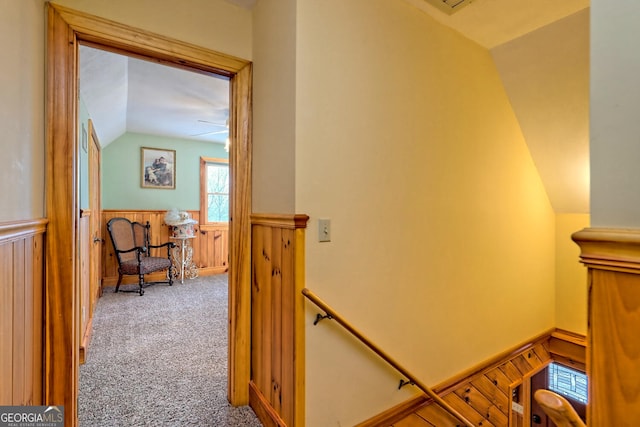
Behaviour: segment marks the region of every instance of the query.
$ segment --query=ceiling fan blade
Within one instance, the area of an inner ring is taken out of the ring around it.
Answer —
[[[213,131],[201,133],[195,134],[189,135],[193,137],[197,136],[210,135],[227,133],[229,131],[227,130],[224,130],[220,131]]]
[[[221,123],[217,123],[209,121],[203,120],[198,120],[198,122],[203,123],[209,124],[215,126],[223,127],[227,128],[228,126],[227,124]]]

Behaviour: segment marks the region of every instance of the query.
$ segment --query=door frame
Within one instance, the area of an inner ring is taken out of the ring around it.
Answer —
[[[47,3],[46,102],[46,191],[45,202],[48,220],[45,257],[45,365],[44,392],[46,405],[65,405],[65,426],[77,426],[78,371],[79,288],[75,274],[78,258],[78,225],[79,209],[77,195],[78,148],[76,111],[78,95],[78,46],[80,42],[112,51],[145,58],[164,64],[212,74],[224,75],[230,77],[230,136],[232,140],[229,159],[231,177],[229,234],[229,364],[228,399],[232,405],[243,405],[249,402],[248,387],[250,376],[250,241],[252,126],[252,62],[53,4]]]
[[[90,276],[90,313],[92,317],[97,299],[101,296],[103,291],[102,280],[102,264],[103,248],[104,242],[102,238],[103,234],[101,226],[102,217],[101,198],[101,148],[98,137],[94,128],[92,119],[88,119],[87,127],[88,151],[87,155],[88,159],[88,187],[89,191],[88,198],[89,207],[92,215],[90,230],[91,230],[91,237]]]

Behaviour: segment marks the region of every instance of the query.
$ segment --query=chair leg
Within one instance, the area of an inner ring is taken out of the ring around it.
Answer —
[[[144,295],[144,290],[143,286],[144,282],[144,276],[143,274],[139,274],[139,292],[140,296]]]
[[[117,293],[123,277],[122,273],[119,272],[119,275],[115,290],[115,293]]]

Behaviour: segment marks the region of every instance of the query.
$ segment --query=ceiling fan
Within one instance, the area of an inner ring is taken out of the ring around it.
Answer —
[[[229,129],[229,121],[227,118],[226,123],[222,124],[223,123],[217,123],[205,120],[198,120],[198,122],[203,123],[221,128],[224,128],[221,130],[217,130],[211,131],[195,134],[189,135],[192,136],[197,136],[210,135],[228,133]]]

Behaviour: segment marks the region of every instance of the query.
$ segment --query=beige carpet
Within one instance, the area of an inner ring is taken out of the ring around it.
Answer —
[[[113,288],[108,288],[98,302],[93,321],[93,336],[88,350],[86,363],[80,367],[79,421],[81,427],[116,426],[261,426],[251,409],[247,407],[233,408],[227,401],[227,311],[227,275],[218,275],[177,282],[172,286],[160,284],[147,288],[143,297],[135,293],[113,293]]]

